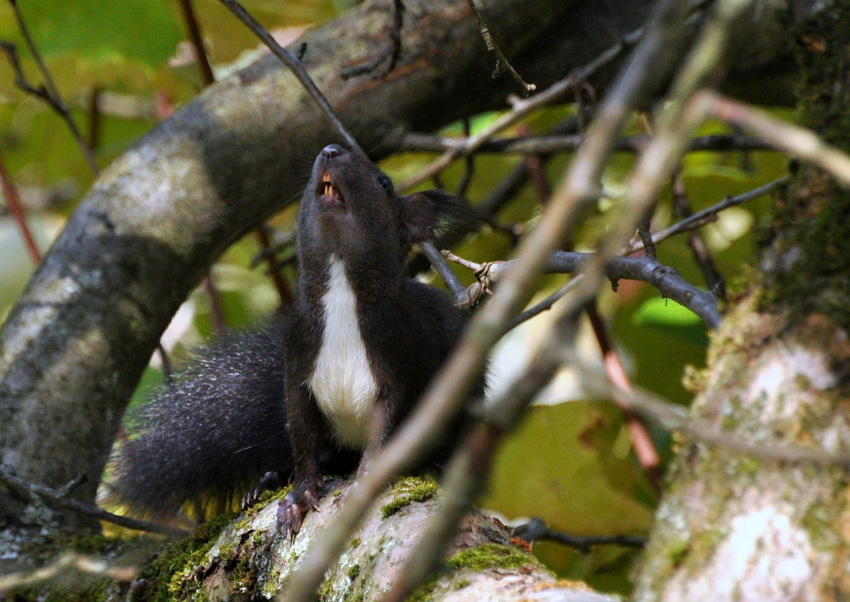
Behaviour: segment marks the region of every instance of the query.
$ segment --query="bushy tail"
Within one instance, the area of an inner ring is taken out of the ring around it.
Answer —
[[[292,472],[293,462],[286,427],[284,392],[284,322],[278,321],[261,330],[229,334],[217,342],[200,350],[185,372],[181,374],[137,414],[141,427],[137,436],[132,436],[118,449],[111,494],[138,514],[162,519],[175,516],[183,509],[200,521],[199,508],[220,510],[230,506],[268,471],[276,470],[285,481]]]

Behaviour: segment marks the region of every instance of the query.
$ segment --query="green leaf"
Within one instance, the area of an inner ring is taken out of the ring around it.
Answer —
[[[36,44],[45,59],[49,59],[72,53],[76,54],[91,66],[123,60],[128,60],[154,67],[167,60],[175,51],[177,43],[184,37],[173,3],[166,0],[147,0],[143,2],[103,2],[99,0],[76,0],[72,2],[61,2],[54,0],[30,0],[20,6],[29,25]]]
[[[634,314],[632,319],[636,325],[657,328],[668,334],[701,346],[706,346],[708,342],[706,326],[699,317],[687,308],[672,300],[659,297],[653,297],[643,302]]]
[[[520,428],[505,441],[496,458],[489,492],[482,505],[502,513],[509,519],[533,517],[542,518],[552,529],[579,536],[637,534],[645,533],[651,523],[653,508],[645,502],[654,497],[645,476],[629,453],[616,453],[623,428],[622,413],[611,403],[582,401],[532,408]],[[621,548],[601,547],[590,556],[584,556],[562,546],[551,546],[541,550],[535,544],[535,553],[562,576],[586,580],[605,558],[605,565],[612,560],[610,554],[621,556],[629,552]],[[626,582],[628,573],[625,569],[619,575],[621,584]]]

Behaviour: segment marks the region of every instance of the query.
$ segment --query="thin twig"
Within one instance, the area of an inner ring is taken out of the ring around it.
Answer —
[[[764,442],[752,442],[735,433],[719,430],[716,424],[689,416],[687,409],[666,400],[648,391],[637,388],[631,392],[623,393],[627,402],[638,412],[658,422],[668,430],[677,431],[697,441],[727,452],[770,462],[785,462],[794,464],[839,465],[850,469],[850,454],[829,452],[824,450],[796,445]],[[614,386],[603,372],[597,367],[584,360],[576,353],[571,353],[568,361],[582,375],[584,384],[597,395],[603,398],[613,394]]]
[[[6,205],[12,218],[17,225],[23,239],[25,247],[35,265],[38,265],[41,261],[41,253],[29,227],[26,220],[26,214],[16,187],[0,156],[0,186],[6,201]]]
[[[467,300],[466,289],[448,265],[446,259],[431,241],[426,241],[419,244],[420,248],[444,282],[452,294],[453,302],[457,305],[461,305],[465,304]]]
[[[22,590],[30,586],[48,581],[54,581],[64,570],[75,569],[83,573],[107,577],[112,581],[129,583],[138,575],[139,568],[134,566],[121,567],[116,565],[112,561],[86,555],[64,552],[52,561],[44,566],[34,570],[9,573],[0,576],[0,594],[14,590]]]
[[[9,0],[21,34],[38,67],[44,82],[43,95],[35,91],[35,95],[44,100],[63,118],[82,152],[93,173],[98,175],[99,169],[91,150],[83,138],[81,133],[73,119],[67,106],[60,95],[51,75],[44,62],[32,38],[21,13],[16,0]],[[25,83],[26,79],[17,60],[13,60],[12,65],[16,72],[16,81],[23,90],[32,93],[37,89]],[[14,55],[14,45],[6,43],[4,49],[10,57]]]
[[[850,157],[839,149],[828,144],[816,134],[810,130],[789,124],[762,111],[709,90],[705,90],[699,93],[714,117],[748,130],[772,145],[804,160],[830,173],[846,187],[850,187]]]
[[[69,497],[65,496],[51,488],[29,482],[13,474],[7,467],[0,465],[0,481],[24,499],[30,499],[37,498],[54,507],[70,510],[79,514],[112,523],[129,529],[140,530],[176,537],[186,536],[190,531],[176,527],[149,522],[118,515]]]
[[[572,135],[550,135],[495,138],[484,141],[476,151],[483,153],[526,154],[539,154],[575,151],[584,139],[584,135],[574,134]],[[766,151],[777,150],[774,146],[758,137],[739,134],[712,134],[693,138],[688,145],[688,152],[706,151],[713,152],[752,151]],[[398,141],[398,151],[446,152],[455,149],[462,149],[470,143],[467,137],[451,137],[413,132],[407,132]],[[621,137],[615,142],[615,152],[638,153],[645,148],[651,137],[645,134]]]
[[[462,146],[448,150],[416,175],[400,185],[399,190],[408,190],[428,180],[443,170],[455,159],[473,153],[483,144],[499,132],[513,124],[533,111],[558,99],[576,85],[581,83],[620,56],[641,37],[644,28],[639,28],[624,37],[622,41],[604,52],[585,66],[532,97],[515,101],[511,110],[500,116],[491,124],[478,133],[465,140]]]
[[[498,45],[495,41],[482,15],[476,5],[474,0],[466,0],[475,15],[479,25],[480,33],[489,51],[495,54],[497,61],[497,65],[493,75],[494,78],[501,74],[504,69],[508,71],[511,76],[523,89],[523,96],[526,96],[538,87],[534,84],[526,83],[520,75],[510,63],[502,52]]]
[[[727,208],[738,205],[768,194],[774,189],[790,181],[790,176],[786,175],[737,196],[728,196],[718,203],[657,232],[652,236],[653,242],[657,244],[675,235],[700,227],[716,219],[718,214]],[[644,245],[640,242],[636,242],[626,249],[623,254],[630,254],[642,250]]]
[[[720,324],[721,316],[717,307],[717,299],[712,293],[699,289],[682,278],[675,269],[665,265],[649,255],[638,257],[613,257],[603,264],[602,268],[604,276],[613,282],[622,279],[643,281],[655,286],[664,297],[672,299],[692,311],[704,321],[709,328],[716,328]],[[590,266],[599,264],[598,254],[588,253],[557,251],[552,253],[547,264],[544,268],[544,273],[571,273],[584,271]],[[487,263],[486,265],[469,262],[478,271],[485,271],[489,280],[497,281],[510,269],[515,269],[514,260]],[[524,312],[509,324],[514,327],[551,307],[554,301],[575,288],[578,284],[572,284],[559,290],[555,299],[548,299],[539,305]]]
[[[599,536],[575,536],[550,529],[542,519],[533,518],[528,522],[517,526],[512,529],[512,534],[528,542],[543,541],[554,541],[574,548],[583,553],[591,552],[593,546],[602,545],[615,545],[636,548],[643,548],[647,542],[645,537],[629,535]]]
[[[90,96],[88,107],[88,132],[86,142],[89,148],[95,151],[100,145],[102,119],[101,100],[103,89],[99,86],[93,86]]]
[[[660,455],[642,418],[638,416],[620,394],[614,393],[613,398],[625,418],[635,456],[655,489],[656,493],[660,495],[661,489]],[[611,381],[619,392],[629,392],[633,390],[633,386],[623,365],[620,355],[611,343],[607,328],[598,311],[595,303],[588,305],[586,312],[600,349],[605,369]]]
[[[193,7],[191,0],[180,0],[181,10],[191,40],[201,73],[201,77],[206,87],[215,83],[215,77],[203,40],[202,30]],[[261,224],[254,229],[254,235],[259,245],[269,269],[269,273],[283,305],[291,305],[293,301],[293,295],[280,270],[273,253],[270,251],[271,245],[265,223]],[[213,320],[215,330],[219,335],[223,332],[225,324],[218,293],[211,279],[207,277],[204,281],[204,287],[210,298]]]
[[[191,42],[195,51],[195,56],[198,63],[204,85],[209,86],[215,82],[215,78],[204,44],[200,26],[192,4],[191,0],[180,0],[180,5],[184,21],[187,25],[188,30]]]
[[[237,0],[219,0],[255,34],[285,66],[289,68],[311,96],[322,111],[342,136],[351,150],[365,157],[365,153],[357,142],[344,126],[325,97],[310,77],[302,63],[278,43],[269,32],[254,19]]]
[[[688,234],[688,244],[690,248],[695,262],[701,270],[707,286],[723,302],[727,301],[724,277],[721,275],[702,235],[698,230],[691,230]],[[680,217],[687,218],[693,216],[693,210],[688,200],[687,193],[681,171],[677,170],[673,177],[672,187],[674,207]]]

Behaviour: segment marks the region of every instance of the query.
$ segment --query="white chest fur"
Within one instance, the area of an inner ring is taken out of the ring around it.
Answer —
[[[343,263],[333,255],[330,264],[330,277],[328,289],[323,298],[324,314],[325,321],[322,342],[315,366],[308,382],[320,409],[333,425],[336,437],[343,444],[357,448],[364,448],[368,441],[368,428],[371,410],[377,395],[378,387],[370,367],[357,316],[356,298],[346,277]]]

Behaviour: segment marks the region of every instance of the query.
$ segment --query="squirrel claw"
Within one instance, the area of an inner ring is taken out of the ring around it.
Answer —
[[[301,528],[303,516],[306,512],[306,508],[303,509],[299,504],[295,503],[287,496],[279,504],[277,512],[277,531],[288,539],[292,540]]]
[[[317,481],[312,487],[304,488],[295,488],[279,503],[277,511],[277,531],[291,540],[295,537],[302,525],[304,517],[310,509],[319,512],[318,502],[320,498],[314,491],[322,492],[324,485],[323,481]]]
[[[283,485],[279,475],[276,471],[269,471],[263,475],[255,487],[248,491],[241,499],[240,506],[243,511],[247,509],[258,501],[261,495],[267,491],[278,489]]]

